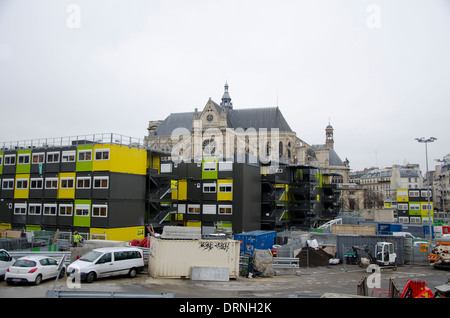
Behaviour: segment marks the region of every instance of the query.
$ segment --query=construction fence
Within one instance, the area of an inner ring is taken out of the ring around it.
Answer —
[[[397,265],[428,265],[428,253],[433,249],[433,243],[427,241],[413,242],[413,239],[388,235],[355,235],[324,233],[298,233],[286,231],[279,233],[276,241],[286,243],[277,247],[277,257],[296,257],[301,249],[308,246],[308,241],[315,240],[319,246],[334,257],[340,259],[343,263],[346,259],[346,255],[353,253],[353,246],[367,246],[374,256],[375,250],[375,246],[377,242],[392,242],[394,245],[394,249],[397,256]],[[360,257],[367,257],[364,252],[358,251]]]

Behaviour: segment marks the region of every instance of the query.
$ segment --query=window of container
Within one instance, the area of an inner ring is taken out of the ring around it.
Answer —
[[[26,154],[18,154],[18,157],[17,162],[19,165],[28,164],[30,163],[30,154],[28,153]]]
[[[88,217],[89,217],[89,212],[90,206],[88,205],[76,205],[75,208],[75,216]]]
[[[30,180],[26,179],[24,179],[20,178],[22,179],[17,179],[16,182],[16,189],[28,189],[28,181]]]
[[[91,178],[89,177],[78,177],[77,180],[77,186],[76,184],[77,189],[90,189],[91,187]]]
[[[108,208],[107,205],[92,205],[92,216],[95,217],[107,217],[107,212]]]
[[[108,148],[104,148],[106,149],[96,149],[95,152],[95,159],[96,161],[103,160],[109,160],[109,155],[110,149]]]
[[[79,150],[78,153],[78,161],[91,161],[92,159],[92,150]]]
[[[30,202],[29,206],[28,213],[30,215],[41,215],[41,204],[32,204]]]
[[[27,208],[26,204],[20,203],[16,203],[14,206],[14,215],[26,215]]]
[[[94,189],[107,189],[108,187],[109,181],[109,177],[105,176],[106,177],[94,177],[94,182],[93,180],[94,185]]]
[[[63,151],[62,154],[62,162],[75,162],[76,152],[75,150],[71,151]]]
[[[60,204],[59,207],[59,215],[62,216],[72,216],[73,212],[73,206],[69,204]]]
[[[33,153],[32,156],[32,164],[35,164],[44,163],[45,159],[45,153]]]
[[[5,155],[4,160],[4,165],[15,165],[16,163],[16,155]]]
[[[43,189],[43,178],[31,178],[30,181],[30,189]]]
[[[45,178],[45,189],[57,189],[58,187],[58,178]]]
[[[226,215],[231,215],[232,213],[232,205],[220,205],[219,208],[219,214]]]
[[[73,189],[74,187],[74,178],[61,178],[61,183],[60,188],[63,189]]]
[[[48,152],[47,155],[47,160],[46,158],[47,163],[59,163],[60,159],[60,152]]]
[[[57,206],[56,204],[44,204],[43,215],[50,216],[56,216]]]

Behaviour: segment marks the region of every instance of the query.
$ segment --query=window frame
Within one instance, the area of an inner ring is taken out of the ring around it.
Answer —
[[[64,163],[71,163],[76,161],[76,150],[65,150],[67,151],[62,151],[61,158],[61,162]],[[65,160],[66,157],[68,157],[68,160]]]
[[[56,216],[58,211],[58,208],[56,203],[45,203],[43,204],[42,215],[47,216]],[[53,210],[54,208],[54,213],[47,213],[47,208],[51,208]]]
[[[94,160],[97,161],[105,161],[110,160],[110,149],[108,148],[99,148],[94,150]],[[107,158],[103,158],[104,154],[107,154]],[[97,155],[100,155],[100,158],[97,158]]]
[[[61,216],[73,216],[74,211],[73,204],[60,204],[58,208],[58,215]],[[67,213],[67,208],[70,208],[70,214]],[[64,207],[64,213],[61,213],[61,212]]]
[[[44,188],[47,190],[53,190],[58,189],[59,182],[58,177],[46,177],[44,183]],[[56,182],[56,186],[54,188],[53,186],[50,187],[47,186],[47,182],[51,182],[52,184],[52,186],[55,181]]]
[[[104,204],[93,204],[91,213],[92,217],[108,218],[108,205]],[[101,213],[102,209],[105,209],[105,215],[101,215],[103,214]],[[94,212],[95,210],[96,209],[101,209],[97,212]]]
[[[93,179],[92,185],[93,189],[108,189],[109,187],[109,176],[94,176]],[[104,179],[107,182],[106,187],[102,186]],[[100,186],[96,186],[96,181],[100,181]]]
[[[41,215],[42,213],[42,204],[33,203],[29,203],[28,206],[28,215],[34,216],[37,215]],[[40,208],[37,210],[36,212],[36,208]],[[32,208],[34,208],[33,211],[32,213]]]
[[[85,149],[81,150],[78,150],[77,159],[77,161],[82,162],[87,162],[92,161],[92,149]],[[86,159],[86,154],[89,154],[90,156],[90,158],[88,159]],[[83,158],[80,157],[80,155],[83,155]]]
[[[55,151],[53,152],[47,152],[46,157],[46,162],[49,163],[55,163],[55,164],[60,162],[61,158],[61,152],[59,151]],[[50,159],[51,157],[51,161]]]
[[[74,216],[79,217],[90,217],[90,205],[88,204],[76,204],[74,210]],[[80,214],[77,212],[81,210],[82,211],[87,211],[87,214]]]
[[[76,189],[91,189],[91,184],[92,182],[91,177],[77,177],[76,180]],[[79,185],[80,180],[82,182],[82,186]],[[86,185],[86,181],[88,181],[88,186]]]

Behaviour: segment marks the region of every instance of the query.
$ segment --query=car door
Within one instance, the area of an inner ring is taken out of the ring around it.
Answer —
[[[50,268],[48,258],[42,258],[44,259],[40,259],[39,262],[40,266],[39,267],[42,275],[42,279],[44,280],[48,278],[49,278],[50,274]]]
[[[48,270],[48,274],[47,278],[52,278],[57,276],[58,274],[58,263],[55,259],[51,258],[48,258],[48,265],[47,263]]]
[[[5,275],[6,271],[7,270],[9,266],[11,266],[13,262],[13,258],[4,250],[0,251],[0,276],[1,276]]]
[[[112,259],[112,256],[111,252],[108,252],[104,254],[96,261],[96,265],[95,267],[97,274],[98,277],[104,277],[109,276],[114,274],[114,263]]]

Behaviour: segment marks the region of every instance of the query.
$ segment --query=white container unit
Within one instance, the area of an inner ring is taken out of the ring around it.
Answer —
[[[181,240],[161,239],[152,237],[149,252],[149,274],[154,278],[167,278],[190,277],[191,273],[191,267],[201,267],[228,268],[230,278],[238,278],[239,274],[239,264],[240,242],[233,240]]]

